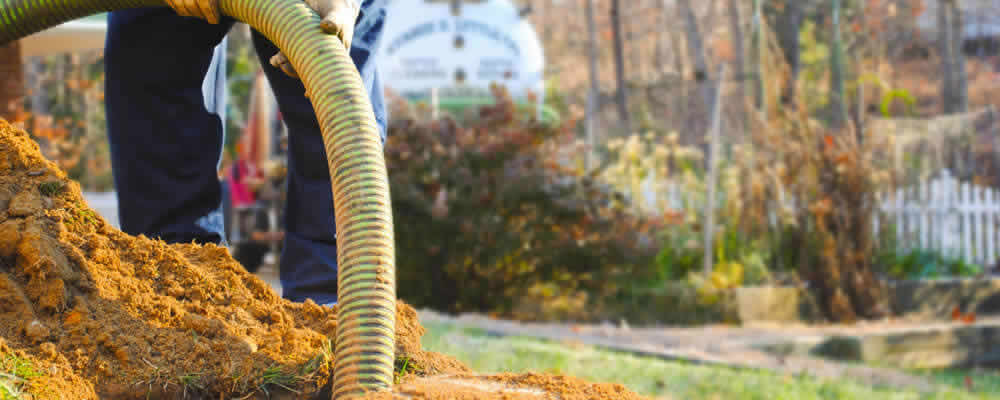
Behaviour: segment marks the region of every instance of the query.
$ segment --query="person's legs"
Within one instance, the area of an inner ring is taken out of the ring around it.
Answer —
[[[269,59],[279,50],[259,33],[254,32],[253,39],[259,58],[277,98],[282,116],[288,128],[288,169],[285,225],[286,233],[280,263],[280,276],[284,297],[293,301],[303,301],[309,297],[318,304],[330,304],[337,302],[337,264],[335,224],[331,185],[322,135],[311,102],[304,96],[305,90],[300,80],[289,77],[269,64]],[[351,54],[362,75],[370,94],[383,137],[385,133],[385,107],[381,88],[376,77],[374,60],[369,57],[376,47],[385,17],[385,0],[365,0],[356,30]]]
[[[194,18],[180,17],[167,7],[113,11],[109,16],[105,55],[106,73],[106,108],[114,179],[119,201],[119,213],[122,230],[133,235],[143,234],[170,242],[221,242],[224,236],[218,213],[221,202],[221,187],[216,173],[222,146],[223,122],[206,101],[202,88],[212,61],[214,50],[234,23],[230,18],[216,26]]]
[[[279,107],[289,131],[289,141],[285,236],[279,267],[283,296],[289,300],[302,302],[309,297],[319,304],[336,303],[337,271],[335,228],[332,196],[325,152],[318,124],[311,103],[304,95],[305,88],[300,81],[287,76],[279,69],[273,67],[267,62],[277,51],[276,47],[255,31],[252,38],[262,66],[279,103]]]

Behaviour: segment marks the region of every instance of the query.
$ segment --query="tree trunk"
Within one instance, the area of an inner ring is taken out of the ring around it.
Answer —
[[[682,41],[680,36],[675,29],[667,29],[669,35],[675,73],[682,75],[686,69],[685,59],[682,55]],[[670,21],[671,17],[666,15],[666,7],[664,11],[665,15],[665,20]]]
[[[653,72],[655,80],[660,80],[665,75],[666,59],[666,51],[665,47],[667,41],[665,37],[668,30],[666,27],[668,22],[665,18],[665,4],[660,0],[657,4],[659,14],[657,17],[657,23],[659,27],[656,34],[656,43],[654,55],[654,63],[655,67]]]
[[[965,68],[965,58],[962,51],[963,35],[963,20],[961,10],[956,0],[941,0],[938,9],[939,35],[939,50],[941,55],[942,69],[942,92],[943,112],[949,114],[966,112],[968,108],[968,95],[967,80]]]
[[[596,23],[594,15],[594,0],[585,0],[585,13],[588,32],[588,56],[589,78],[590,82],[586,108],[586,138],[588,146],[588,153],[586,159],[586,166],[588,173],[595,165],[594,154],[594,150],[596,143],[596,115],[599,108],[599,103],[600,94],[598,70],[598,51],[597,44]]]
[[[773,26],[776,32],[778,42],[789,68],[789,75],[782,92],[781,104],[794,104],[797,90],[797,79],[801,70],[800,53],[800,31],[805,18],[804,2],[800,0],[782,0],[783,6],[775,17]]]
[[[734,76],[736,80],[736,88],[738,100],[738,105],[733,112],[737,113],[737,119],[741,124],[745,122],[743,117],[745,110],[745,86],[746,73],[745,70],[745,59],[744,36],[741,23],[740,10],[740,0],[729,0],[727,5],[729,8],[729,26],[734,55],[733,63],[733,73],[729,76]]]
[[[678,0],[677,4],[684,22],[688,53],[694,65],[694,78],[696,87],[702,102],[700,107],[703,112],[698,113],[704,117],[694,119],[693,132],[707,132],[715,103],[713,85],[709,77],[707,60],[703,42],[696,16],[689,0]],[[709,153],[707,136],[701,146],[705,154]],[[708,162],[707,156],[704,162]]]
[[[766,111],[764,83],[763,78],[764,32],[763,27],[764,19],[762,13],[762,0],[753,0],[753,19],[751,43],[752,43],[751,60],[751,71],[754,93],[754,104],[759,112]]]
[[[704,46],[698,24],[697,18],[691,6],[690,0],[678,0],[678,5],[682,14],[688,47],[689,56],[694,64],[694,80],[700,83],[707,81],[708,77],[708,68],[704,50]],[[711,101],[707,97],[705,101]]]
[[[840,23],[841,5],[841,0],[832,0],[832,24],[831,63],[831,91],[830,95],[831,107],[831,124],[834,129],[838,129],[843,127],[846,121],[845,74],[845,67],[843,57],[843,47],[841,37],[841,27]]]
[[[952,51],[954,60],[955,104],[957,105],[956,112],[969,112],[968,84],[966,65],[966,59],[963,49],[965,20],[960,6],[957,0],[952,0],[949,2],[954,16],[952,27]]]
[[[642,56],[641,51],[643,43],[641,41],[642,30],[638,20],[642,20],[640,16],[634,16],[628,20],[627,28],[623,23],[623,26],[627,31],[625,38],[626,50],[629,56],[629,60],[628,67],[631,69],[625,73],[637,82],[646,82],[646,78],[644,72],[644,64],[642,61]],[[626,9],[626,15],[634,15],[633,10],[637,9],[641,6],[637,0],[626,3],[630,6]]]
[[[672,110],[671,115],[676,119],[674,123],[684,127],[684,131],[687,131],[686,122],[682,120],[686,118],[689,108],[689,102],[686,95],[688,91],[688,81],[684,79],[680,79],[679,87],[672,89],[681,95],[671,95]],[[665,30],[669,36],[670,44],[670,53],[672,57],[674,73],[681,77],[687,69],[686,60],[683,54],[683,45],[681,37],[677,29],[671,27],[663,30]],[[663,21],[675,21],[678,16],[674,13],[668,14],[668,10],[671,10],[667,3],[674,0],[663,0]]]
[[[20,42],[16,41],[6,46],[0,47],[0,82],[0,117],[9,121],[15,117],[24,94],[24,80],[23,65],[21,57]]]
[[[610,14],[612,26],[614,55],[615,73],[617,88],[616,101],[623,128],[627,135],[634,133],[632,130],[627,101],[628,101],[624,69],[624,56],[621,15],[620,0],[612,0]]]
[[[938,2],[938,47],[941,64],[941,92],[942,108],[945,113],[949,113],[953,109],[950,103],[952,102],[954,93],[954,83],[952,78],[954,66],[951,54],[950,36],[951,32],[949,24],[950,15],[946,1],[943,0]]]

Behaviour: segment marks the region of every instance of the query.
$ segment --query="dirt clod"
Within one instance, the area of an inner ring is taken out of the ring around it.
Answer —
[[[113,228],[86,205],[78,185],[40,154],[38,146],[27,134],[0,120],[0,207],[0,256],[0,360],[21,359],[38,373],[31,378],[32,399],[249,398],[315,398],[328,392],[333,368],[331,343],[337,327],[336,310],[309,301],[294,304],[279,297],[268,285],[241,267],[224,248],[215,245],[169,244],[143,236],[133,237]],[[371,398],[457,398],[433,388],[456,376],[471,377],[473,372],[453,358],[421,350],[420,337],[424,332],[412,308],[400,302],[397,314],[397,356],[417,368],[393,394],[377,394]],[[474,378],[503,385],[528,384],[562,395],[548,398],[634,398],[629,395],[606,397],[612,390],[567,379],[530,375]],[[509,398],[494,389],[483,390],[472,398],[492,399]],[[425,388],[425,395],[402,395],[403,391],[418,392]]]
[[[42,342],[49,337],[51,331],[38,320],[34,320],[28,324],[28,326],[24,328],[24,335],[30,340],[35,343],[39,343]]]
[[[8,212],[10,216],[19,217],[24,217],[32,215],[42,209],[43,203],[40,195],[33,190],[26,190],[20,192],[13,196],[8,205]]]
[[[8,209],[10,201],[13,197],[14,193],[12,189],[8,187],[0,187],[0,213]],[[0,160],[2,160],[4,156],[0,155]]]
[[[0,258],[10,258],[14,256],[17,246],[20,241],[20,233],[21,227],[18,221],[11,220],[0,223]]]

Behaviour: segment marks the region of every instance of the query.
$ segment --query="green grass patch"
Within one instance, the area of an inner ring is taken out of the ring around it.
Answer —
[[[993,393],[1000,399],[1000,368],[986,369],[974,368],[972,369],[948,369],[922,370],[908,371],[916,375],[925,376],[931,379],[942,384],[948,385],[957,389],[971,389],[972,392],[981,393]]]
[[[96,212],[87,208],[80,206],[76,206],[70,213],[69,223],[85,226],[97,226],[100,220]]]
[[[10,354],[4,354],[0,356],[0,400],[19,400],[27,398],[25,390],[31,379],[41,376],[41,372],[38,371],[30,360]]]
[[[30,360],[20,357],[12,355],[4,355],[0,364],[0,369],[4,372],[18,377],[24,379],[29,379],[41,376],[42,374],[36,370],[33,364]]]
[[[412,363],[408,357],[401,357],[396,359],[394,366],[394,383],[398,384],[406,376],[411,374],[420,373],[421,369],[416,364]]]
[[[281,388],[294,393],[300,393],[294,387],[302,380],[301,376],[297,373],[284,370],[279,366],[273,366],[266,369],[263,374],[263,380],[259,388],[262,391],[266,394],[270,395],[269,390],[273,390],[275,388]]]
[[[940,392],[930,393],[868,386],[847,380],[822,380],[804,376],[789,376],[766,371],[743,370],[670,361],[603,350],[589,346],[557,343],[526,338],[504,337],[493,337],[457,326],[431,323],[425,325],[428,331],[423,340],[424,347],[428,350],[452,355],[476,370],[484,373],[521,372],[531,371],[571,375],[595,382],[611,382],[620,383],[641,394],[666,399],[704,400],[725,399],[793,400],[822,399],[866,400],[873,399],[956,399],[1000,399],[1000,392],[995,385],[999,382],[978,374],[973,380],[982,380],[982,386],[970,391],[954,380],[965,380],[955,372],[927,372],[928,378],[943,384]]]
[[[12,380],[4,374],[0,374],[0,400],[21,400],[23,397],[23,393],[21,390],[21,384],[14,380]]]
[[[308,361],[298,367],[283,366],[278,364],[274,364],[267,368],[255,379],[248,379],[248,376],[236,374],[230,377],[235,393],[248,393],[257,392],[262,393],[269,398],[276,392],[285,391],[301,395],[301,385],[315,381],[319,378],[324,366],[328,366],[328,371],[332,371],[333,350],[331,341],[327,341],[319,353]]]
[[[41,194],[48,197],[53,197],[61,194],[66,191],[66,186],[64,182],[58,181],[50,181],[39,184],[38,188]]]
[[[178,382],[183,388],[185,397],[187,397],[188,392],[196,393],[204,390],[205,387],[202,381],[203,373],[188,373],[178,377]]]

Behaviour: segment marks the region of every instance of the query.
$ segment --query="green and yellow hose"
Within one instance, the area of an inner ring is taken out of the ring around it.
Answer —
[[[334,399],[352,398],[363,393],[390,388],[393,382],[395,339],[395,252],[388,180],[381,140],[371,104],[359,74],[343,44],[335,36],[324,34],[320,28],[320,18],[300,0],[219,0],[223,13],[248,24],[269,39],[287,56],[306,87],[322,130],[331,178],[336,219],[339,270],[338,291],[338,326],[335,341]],[[117,9],[166,6],[164,0],[0,0],[0,45],[71,20]]]

